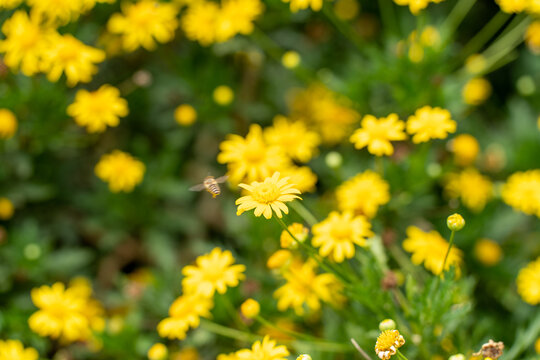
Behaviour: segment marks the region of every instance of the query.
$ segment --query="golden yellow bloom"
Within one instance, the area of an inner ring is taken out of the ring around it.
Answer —
[[[184,293],[189,294],[195,294],[205,297],[212,297],[216,291],[220,294],[224,294],[228,287],[235,287],[246,277],[243,273],[245,270],[245,266],[240,264],[233,265],[235,260],[229,250],[223,251],[219,248],[215,248],[208,254],[199,256],[196,260],[196,265],[190,265],[186,266],[181,270],[184,277],[182,284]]]
[[[295,185],[293,186],[302,193],[310,192],[314,192],[316,190],[317,176],[308,166],[296,166],[292,165],[283,169],[281,172],[284,177],[289,177],[289,183]]]
[[[351,211],[355,213],[362,214],[370,218],[375,217],[379,207],[389,202],[390,198],[389,187],[388,183],[378,174],[370,170],[358,174],[345,182],[336,189],[336,195],[338,204],[338,208],[342,211]]]
[[[490,95],[492,90],[490,82],[484,78],[473,78],[466,83],[462,90],[462,95],[463,99],[466,104],[476,106],[481,104],[485,102]]]
[[[540,303],[540,257],[534,261],[528,264],[525,268],[521,269],[517,277],[517,290],[522,299],[526,302],[532,305],[536,305]]]
[[[184,347],[178,351],[172,354],[171,353],[170,359],[173,360],[200,360],[201,358],[199,354],[199,353],[195,347]]]
[[[102,132],[106,130],[107,126],[114,127],[118,126],[120,120],[119,117],[125,117],[128,113],[128,105],[126,100],[120,97],[120,91],[116,88],[110,85],[102,85],[97,91],[90,92],[86,90],[79,90],[76,95],[75,100],[67,109],[68,115],[72,116],[77,124],[82,127],[86,127],[86,130],[90,133]]]
[[[477,241],[474,248],[474,255],[483,265],[488,266],[493,266],[499,263],[503,255],[502,249],[498,243],[490,239],[482,238]]]
[[[221,151],[217,158],[218,163],[228,164],[228,170],[229,180],[234,186],[242,181],[246,182],[261,181],[270,176],[276,171],[288,167],[289,161],[281,148],[276,146],[270,146],[264,142],[261,126],[252,124],[248,133],[245,138],[237,135],[228,135],[227,139],[220,144]]]
[[[255,209],[254,213],[258,218],[261,214],[267,219],[272,218],[272,212],[274,212],[278,218],[282,217],[282,211],[288,215],[288,207],[283,203],[292,201],[296,199],[302,199],[295,194],[301,194],[299,190],[294,188],[294,184],[289,184],[289,178],[280,178],[280,172],[275,172],[272,177],[267,178],[262,182],[253,181],[251,185],[243,184],[239,184],[240,187],[248,191],[249,195],[244,196],[236,200],[235,204],[239,205],[237,211],[237,215],[241,215],[243,212]]]
[[[393,113],[385,117],[377,119],[374,115],[365,115],[361,123],[361,128],[356,130],[350,139],[357,149],[361,149],[367,146],[369,152],[374,155],[379,156],[388,155],[392,155],[394,150],[391,141],[405,140],[407,136],[404,131],[405,123],[399,119],[398,115]]]
[[[297,12],[297,11],[306,9],[310,7],[313,11],[317,11],[321,10],[323,4],[323,0],[281,0],[286,3],[290,3],[290,8],[291,12]]]
[[[264,133],[264,138],[269,145],[274,145],[282,147],[288,156],[292,159],[301,162],[308,162],[317,152],[317,147],[320,143],[320,138],[318,134],[308,130],[305,124],[299,121],[293,122],[289,121],[286,117],[279,115],[274,118],[273,126],[265,128]]]
[[[373,235],[369,221],[363,215],[353,216],[352,212],[348,211],[341,214],[334,211],[323,221],[313,226],[313,236],[312,243],[314,247],[320,247],[319,252],[321,256],[330,258],[339,263],[354,256],[355,252],[355,245],[364,247],[367,246],[367,239]]]
[[[238,360],[236,353],[232,353],[228,354],[219,354],[217,358],[217,360]]]
[[[536,54],[540,54],[540,20],[536,20],[531,23],[527,29],[526,33],[525,34],[525,41],[527,45],[532,52]]]
[[[299,223],[292,223],[288,228],[289,232],[283,230],[280,237],[280,244],[282,248],[296,249],[298,246],[297,242],[293,238],[289,233],[293,234],[296,239],[300,242],[304,242],[307,238],[310,230],[303,225]]]
[[[10,110],[6,109],[0,109],[0,139],[8,139],[12,137],[17,130],[18,124],[17,120],[14,114]]]
[[[480,54],[473,54],[468,57],[465,62],[465,67],[468,73],[473,74],[475,75],[480,73],[486,69],[487,64],[486,60],[484,56]]]
[[[455,213],[447,217],[447,227],[452,231],[460,231],[465,225],[465,221],[463,217],[459,214]]]
[[[9,199],[4,197],[0,197],[0,220],[7,220],[9,219],[13,216],[14,212],[14,208],[13,204]]]
[[[220,10],[219,5],[213,2],[201,1],[197,1],[190,5],[181,20],[182,28],[184,31],[187,38],[194,41],[198,41],[201,45],[206,46],[216,42],[216,32],[217,20]]]
[[[467,168],[461,172],[449,174],[446,179],[445,191],[450,198],[459,198],[465,206],[473,211],[478,212],[482,210],[493,195],[493,186],[491,181],[488,177],[481,175],[475,168]]]
[[[22,3],[22,0],[0,0],[0,8],[9,9],[11,9],[16,7]]]
[[[216,40],[219,42],[227,41],[239,33],[246,35],[251,33],[254,27],[253,22],[258,16],[262,14],[264,8],[262,2],[259,0],[223,0],[221,8],[217,18],[216,30]]]
[[[518,13],[524,11],[527,7],[530,0],[496,0],[502,11],[508,13]]]
[[[279,249],[281,250],[278,250],[269,257],[266,264],[269,269],[278,269],[288,265],[293,256],[291,252],[288,250]]]
[[[86,9],[84,1],[80,0],[27,0],[28,5],[31,7],[33,13],[40,17],[47,19],[49,23],[56,26],[59,25],[64,25],[71,21],[76,20]]]
[[[178,297],[171,305],[169,309],[169,317],[166,318],[160,321],[157,327],[158,334],[163,338],[183,340],[186,336],[186,334],[190,327],[195,328],[199,326],[200,322],[200,317],[210,317],[210,311],[213,306],[213,302],[212,298],[202,297],[197,294],[191,294]]]
[[[174,38],[178,23],[177,17],[178,9],[174,4],[160,2],[153,0],[140,0],[135,3],[122,2],[122,13],[113,14],[110,19],[107,26],[109,31],[112,33],[121,35],[122,39],[123,47],[126,51],[133,51],[141,47],[153,51],[156,47],[156,42],[163,43],[169,42]]]
[[[102,180],[108,183],[110,191],[115,192],[131,192],[135,186],[142,182],[145,171],[145,165],[140,161],[133,157],[129,154],[118,150],[116,150],[108,154],[103,155],[94,170],[96,175]]]
[[[505,203],[517,210],[519,210],[529,215],[535,215],[540,218],[540,170],[536,169],[523,172],[517,172],[510,176],[507,181],[502,190],[502,198]]]
[[[449,133],[455,132],[457,125],[455,121],[451,119],[451,115],[449,111],[438,107],[433,108],[429,106],[425,106],[415,111],[414,115],[409,116],[407,123],[407,132],[413,136],[412,141],[415,143],[420,143],[429,141],[431,139],[443,139],[447,137]]]
[[[441,1],[427,0],[394,0],[395,3],[402,6],[409,6],[409,10],[410,10],[412,14],[417,15],[420,11],[424,9],[428,6],[430,2],[439,2]]]
[[[278,302],[277,306],[280,311],[285,311],[292,307],[297,315],[303,315],[305,311],[304,305],[312,311],[319,311],[321,306],[321,301],[333,303],[340,300],[342,287],[338,280],[333,274],[325,273],[317,275],[316,271],[317,265],[314,260],[309,259],[304,263],[296,259],[283,273],[283,276],[287,282],[274,292],[274,297],[278,298]]]
[[[175,110],[174,115],[175,120],[179,125],[186,126],[192,125],[196,120],[197,118],[197,112],[191,105],[187,104],[183,104],[178,106]]]
[[[348,21],[354,19],[358,15],[360,8],[359,2],[356,0],[338,0],[334,5],[334,11],[337,17],[342,20]]]
[[[257,341],[253,344],[251,349],[242,349],[236,353],[236,358],[239,360],[287,360],[286,357],[290,354],[286,347],[282,345],[276,347],[276,341],[272,340],[266,335],[262,341]]]
[[[529,0],[528,6],[526,11],[530,14],[533,15],[537,16],[540,15],[540,0]]]
[[[71,35],[57,35],[51,40],[50,48],[44,53],[42,65],[42,70],[47,73],[47,77],[50,81],[54,82],[58,81],[64,72],[67,79],[67,85],[72,87],[81,82],[91,82],[92,76],[99,70],[95,64],[105,60],[105,52],[95,48],[86,45]]]
[[[478,142],[474,136],[467,134],[460,134],[450,141],[449,145],[450,149],[454,154],[454,162],[460,166],[467,166],[471,165],[475,162],[478,155],[480,151],[480,147]]]
[[[423,263],[425,268],[436,275],[441,273],[445,256],[448,250],[449,243],[436,231],[425,232],[419,228],[414,226],[407,227],[407,238],[402,244],[404,249],[408,252],[413,253],[411,259],[414,264],[419,265]],[[450,266],[454,266],[459,273],[459,268],[462,262],[462,251],[453,246],[450,251],[444,270],[448,270]]]
[[[281,61],[284,67],[291,69],[293,69],[297,67],[300,63],[301,62],[301,58],[299,54],[295,51],[286,51],[282,56]]]
[[[536,353],[539,354],[540,354],[540,337],[535,341],[535,345],[534,345]]]
[[[38,360],[39,356],[38,352],[32,347],[24,348],[23,344],[17,340],[0,340],[0,359],[5,360]]]
[[[213,92],[213,98],[216,103],[223,106],[229,105],[234,99],[234,93],[232,89],[228,86],[224,85],[219,85],[221,86],[216,87]]]
[[[260,310],[260,304],[255,300],[251,298],[250,298],[245,301],[242,304],[240,309],[243,316],[249,319],[256,317],[259,314]]]
[[[167,357],[168,353],[168,349],[167,348],[164,344],[160,343],[154,343],[147,353],[147,356],[149,360],[163,360]]]
[[[391,356],[395,355],[399,348],[405,344],[405,340],[398,330],[386,330],[381,333],[377,339],[375,347],[375,351],[378,357],[382,360],[388,360]]]

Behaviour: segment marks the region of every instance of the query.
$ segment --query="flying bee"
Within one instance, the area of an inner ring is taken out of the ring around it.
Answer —
[[[219,195],[220,195],[221,191],[219,184],[220,183],[224,183],[228,178],[229,177],[225,175],[225,176],[218,177],[217,179],[212,176],[207,176],[204,180],[202,184],[198,184],[188,189],[191,191],[200,191],[205,190],[210,193],[213,197],[214,198]]]

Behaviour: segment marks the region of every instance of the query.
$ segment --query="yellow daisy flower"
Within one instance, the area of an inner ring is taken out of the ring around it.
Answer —
[[[244,182],[250,183],[254,181],[261,181],[270,176],[276,171],[280,171],[289,166],[290,161],[280,147],[267,145],[263,138],[261,126],[253,124],[245,138],[238,135],[228,135],[227,139],[220,144],[220,148],[221,152],[218,154],[217,161],[228,166],[229,181],[235,185]]]
[[[219,14],[217,18],[216,31],[216,40],[219,42],[227,41],[239,33],[242,34],[250,34],[253,30],[254,27],[253,22],[258,16],[262,14],[264,8],[262,2],[259,0],[223,0]]]
[[[446,177],[445,192],[451,198],[459,198],[465,206],[475,212],[479,212],[483,210],[486,204],[491,198],[493,195],[493,186],[491,181],[488,177],[481,175],[475,168],[468,168],[459,173],[454,173],[450,174]]]
[[[462,90],[462,97],[464,102],[469,105],[476,106],[481,104],[485,102],[489,97],[491,95],[492,89],[490,82],[484,78],[473,78],[466,83]]]
[[[103,85],[98,90],[91,92],[84,90],[79,90],[76,95],[74,103],[68,106],[67,111],[68,115],[72,116],[78,125],[86,128],[89,133],[102,132],[106,130],[107,126],[114,127],[118,126],[120,120],[119,117],[125,117],[128,113],[128,105],[126,100],[120,97],[120,91],[116,88],[110,85]]]
[[[256,317],[259,314],[260,310],[260,304],[255,300],[251,298],[249,298],[243,302],[240,308],[241,313],[245,318],[252,319]]]
[[[289,233],[289,232],[293,234],[297,241],[304,242],[307,238],[310,230],[303,225],[299,223],[294,223],[287,227],[290,232],[283,230],[280,237],[280,247],[285,248],[294,249],[298,247],[298,245],[295,240]]]
[[[455,163],[461,166],[468,166],[474,164],[477,158],[480,151],[480,147],[478,142],[476,138],[471,135],[467,134],[462,134],[457,136],[449,142],[449,146],[450,150],[454,153],[454,159]]]
[[[185,276],[182,282],[184,293],[191,294],[195,294],[205,297],[212,297],[216,291],[220,294],[224,294],[228,287],[235,287],[246,277],[243,273],[245,270],[245,266],[240,264],[233,265],[235,260],[230,251],[223,251],[219,248],[215,248],[208,254],[199,256],[196,260],[196,265],[191,265],[183,267],[182,274]]]
[[[75,20],[87,9],[84,5],[84,1],[80,0],[27,0],[28,5],[31,7],[33,13],[48,20],[50,24],[55,25],[53,26],[64,25]]]
[[[399,119],[398,115],[394,113],[379,119],[372,115],[367,115],[362,119],[361,128],[356,130],[349,140],[354,144],[356,149],[361,149],[367,146],[369,153],[377,156],[392,155],[394,150],[391,141],[405,140],[407,136],[404,131],[405,123]]]
[[[540,20],[535,20],[537,21],[534,21],[529,25],[525,34],[525,41],[528,47],[532,52],[536,54],[540,54]]]
[[[160,343],[156,343],[151,346],[147,353],[147,356],[149,360],[165,360],[168,354],[168,350],[166,346],[164,344]]]
[[[324,257],[330,256],[335,261],[339,263],[354,256],[355,252],[355,244],[363,247],[367,246],[366,239],[372,236],[371,225],[365,216],[360,215],[354,216],[352,212],[345,212],[341,214],[334,211],[323,221],[313,226],[313,235],[312,243],[314,247],[320,247],[319,254]]]
[[[425,106],[415,111],[414,115],[409,116],[407,123],[407,132],[413,136],[412,141],[415,143],[420,143],[429,141],[431,139],[443,139],[447,137],[449,133],[453,133],[456,131],[457,125],[455,121],[451,119],[451,115],[449,111],[438,107],[433,108],[429,106]]]
[[[38,352],[32,347],[25,348],[21,342],[17,340],[0,340],[0,359],[11,360],[38,360],[39,356]]]
[[[517,277],[517,290],[522,299],[526,302],[532,305],[536,305],[540,303],[540,257],[534,261],[528,264],[525,268],[521,269]]]
[[[16,7],[22,3],[22,0],[0,0],[0,8],[9,9],[11,9]]]
[[[281,0],[286,3],[290,3],[290,9],[292,13],[302,10],[309,8],[310,8],[314,11],[320,11],[323,5],[323,0]]]
[[[277,269],[279,269],[290,264],[290,261],[293,257],[292,253],[288,250],[281,249],[279,250],[278,250],[269,257],[266,264],[268,268],[272,270]]]
[[[109,154],[103,155],[98,163],[95,167],[95,174],[102,180],[108,183],[110,191],[115,192],[131,192],[138,183],[142,182],[145,171],[145,165],[140,161],[133,157],[129,154],[118,150],[116,150]]]
[[[391,356],[395,355],[399,348],[405,344],[405,340],[398,330],[386,330],[381,333],[377,339],[375,347],[375,351],[378,357],[382,360],[388,360]]]
[[[317,175],[307,166],[291,166],[284,169],[280,172],[283,176],[289,178],[289,183],[295,185],[293,186],[302,193],[310,192],[314,192],[316,189],[316,184],[318,180]]]
[[[530,0],[496,0],[502,11],[508,13],[519,13],[525,10],[529,4]]]
[[[288,207],[283,203],[292,201],[296,199],[302,199],[295,194],[301,194],[299,190],[294,188],[294,184],[289,184],[289,178],[280,178],[279,172],[275,172],[272,177],[268,177],[262,182],[253,181],[251,185],[243,184],[238,185],[250,194],[236,200],[235,204],[238,205],[237,215],[241,215],[243,212],[255,209],[254,214],[258,217],[262,215],[267,219],[272,218],[272,212],[274,212],[278,218],[282,217],[282,211],[288,215]]]
[[[12,137],[16,133],[18,127],[18,123],[14,113],[7,109],[0,109],[0,139],[8,139]]]
[[[441,273],[445,256],[448,250],[449,243],[435,230],[426,232],[415,226],[409,226],[407,229],[407,237],[402,245],[406,251],[412,253],[411,261],[417,265],[423,264],[426,269],[437,275]],[[451,266],[455,266],[457,272],[462,262],[462,251],[453,246],[450,251],[444,270],[448,270]]]
[[[189,6],[187,10],[182,16],[181,23],[182,28],[187,38],[194,41],[198,41],[202,46],[208,46],[216,41],[216,35],[215,30],[220,9],[218,4],[213,2],[201,1],[197,1]]]
[[[286,357],[290,354],[286,347],[282,345],[276,347],[276,341],[272,340],[266,335],[262,341],[257,341],[253,344],[251,349],[245,349],[238,351],[235,355],[237,360],[287,360]]]
[[[140,0],[135,3],[122,2],[122,13],[113,14],[110,19],[107,26],[109,31],[112,33],[121,35],[124,49],[130,52],[142,47],[148,50],[154,50],[156,47],[156,41],[160,43],[165,43],[170,41],[174,38],[176,30],[179,24],[177,19],[178,9],[174,4],[160,2],[153,0]]]
[[[389,187],[388,183],[378,174],[370,170],[364,172],[359,174],[345,182],[336,189],[336,195],[339,209],[342,211],[351,211],[355,213],[362,214],[370,218],[375,217],[379,207],[389,202],[390,198]]]
[[[535,215],[540,218],[540,170],[538,169],[521,172],[517,172],[511,175],[508,179],[502,190],[502,198],[504,202],[515,209],[523,212],[529,215]]]
[[[171,305],[169,309],[169,317],[166,318],[160,321],[157,327],[158,334],[164,338],[183,340],[186,336],[187,331],[191,328],[197,328],[200,324],[200,317],[210,317],[210,311],[213,306],[213,300],[208,297],[203,297],[196,294],[189,294],[178,297]]]
[[[483,265],[488,266],[493,266],[499,263],[503,255],[503,252],[500,245],[496,242],[490,239],[483,238],[478,240],[475,245],[474,250],[474,255]]]

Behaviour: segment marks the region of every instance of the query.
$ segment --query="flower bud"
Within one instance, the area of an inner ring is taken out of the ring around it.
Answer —
[[[339,168],[342,164],[343,162],[343,158],[341,154],[335,151],[331,151],[326,155],[325,160],[327,166],[333,169]]]
[[[385,319],[379,323],[379,327],[380,331],[391,330],[395,330],[396,328],[396,324],[394,320],[390,319]]]
[[[155,343],[148,351],[147,355],[149,359],[150,360],[164,360],[167,356],[168,351],[166,346],[164,344],[160,343]]]
[[[249,319],[251,319],[255,317],[259,314],[260,310],[260,306],[258,302],[255,300],[251,298],[249,298],[241,305],[240,310],[243,316]]]
[[[452,215],[450,215],[447,219],[447,225],[450,230],[454,231],[458,231],[462,229],[465,225],[465,220],[460,214],[456,213]]]

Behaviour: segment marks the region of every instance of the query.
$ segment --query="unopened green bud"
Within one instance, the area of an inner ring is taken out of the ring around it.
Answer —
[[[331,151],[326,155],[325,160],[327,166],[333,169],[338,168],[342,165],[343,161],[343,158],[341,154],[335,151]]]
[[[385,319],[379,323],[379,327],[380,331],[391,330],[395,330],[396,328],[396,324],[394,320],[390,319]]]
[[[455,213],[456,214],[450,215],[447,219],[447,225],[450,230],[454,231],[458,231],[462,229],[465,225],[465,221],[463,217],[459,214]]]

